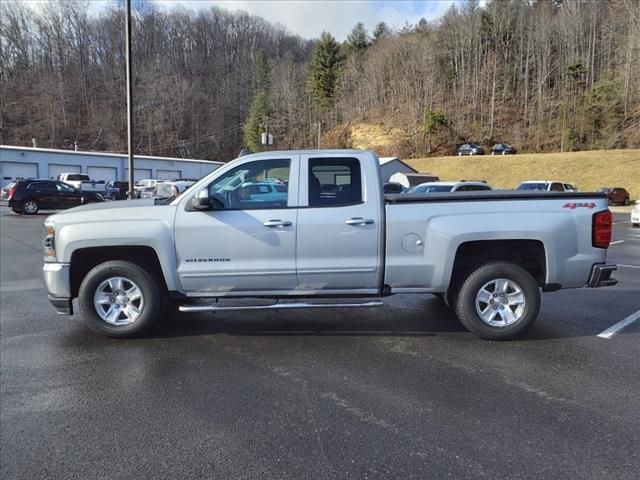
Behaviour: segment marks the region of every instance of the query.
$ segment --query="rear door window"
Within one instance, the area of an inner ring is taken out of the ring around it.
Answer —
[[[324,207],[352,205],[362,203],[362,183],[360,163],[356,158],[312,158],[309,160],[308,201],[309,207]]]
[[[90,177],[88,175],[80,174],[71,174],[67,176],[67,180],[70,181],[90,181]]]
[[[57,191],[57,189],[54,182],[31,182],[27,188],[28,190],[45,191]]]
[[[553,191],[558,191],[560,192],[564,191],[563,185],[561,183],[557,183],[555,182],[551,184],[551,186],[550,190]]]
[[[462,186],[456,191],[478,191],[489,190],[491,189],[487,186],[475,185],[465,185],[467,186]]]

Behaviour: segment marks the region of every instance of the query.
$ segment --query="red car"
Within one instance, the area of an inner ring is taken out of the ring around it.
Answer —
[[[617,204],[621,204],[627,206],[630,202],[630,196],[627,190],[623,188],[619,187],[602,187],[599,191],[607,194],[609,203],[610,205]]]

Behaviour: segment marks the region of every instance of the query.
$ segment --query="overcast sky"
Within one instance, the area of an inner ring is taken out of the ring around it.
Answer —
[[[383,21],[392,27],[400,28],[406,23],[415,24],[422,18],[432,21],[441,17],[452,4],[460,4],[464,0],[288,0],[268,1],[264,0],[133,0],[134,5],[140,1],[154,1],[164,9],[170,10],[178,6],[195,11],[214,5],[233,11],[242,10],[262,17],[274,24],[281,24],[290,31],[308,39],[319,37],[322,31],[329,31],[340,41],[344,40],[357,22],[362,21],[370,33],[378,22]],[[88,0],[91,13],[98,13],[108,5],[121,5],[124,0]],[[36,7],[47,0],[16,0],[28,3]]]
[[[344,40],[356,23],[362,21],[370,33],[378,22],[383,21],[393,27],[401,27],[406,23],[415,24],[423,17],[428,20],[436,20],[457,0],[376,0],[372,1],[356,0],[308,0],[304,1],[296,0],[273,1],[245,0],[155,0],[166,8],[172,8],[177,4],[195,10],[212,5],[231,10],[243,10],[262,17],[272,23],[282,24],[289,30],[305,38],[318,38],[323,31],[329,31],[339,40]]]

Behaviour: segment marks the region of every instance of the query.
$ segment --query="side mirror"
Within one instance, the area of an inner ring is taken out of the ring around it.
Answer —
[[[208,189],[205,188],[197,192],[197,194],[190,200],[191,206],[194,210],[207,210],[211,208],[211,204]]]

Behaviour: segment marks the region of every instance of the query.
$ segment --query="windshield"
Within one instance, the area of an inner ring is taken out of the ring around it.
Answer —
[[[423,193],[444,192],[449,192],[453,189],[451,185],[424,185],[422,186],[417,186],[411,189],[408,193]]]
[[[524,183],[520,184],[517,188],[517,190],[529,190],[546,191],[548,187],[547,183],[542,182],[540,183]]]
[[[171,197],[175,195],[175,189],[173,185],[168,183],[161,183],[156,186],[155,191],[155,196],[158,197],[166,198]]]

